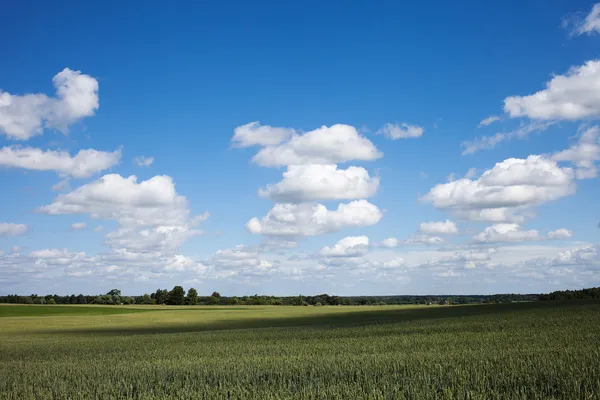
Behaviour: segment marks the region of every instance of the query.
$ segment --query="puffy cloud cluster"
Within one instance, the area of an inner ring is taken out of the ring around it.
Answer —
[[[536,230],[523,230],[519,224],[513,223],[502,223],[487,227],[481,232],[473,237],[473,241],[477,243],[490,243],[513,242],[535,241],[537,240],[554,239],[558,240],[572,238],[572,232],[564,228],[558,229],[551,232],[545,237]]]
[[[401,139],[414,138],[418,138],[422,136],[424,132],[424,128],[420,126],[407,124],[408,123],[396,124],[392,124],[388,123],[377,133],[384,134],[388,138],[394,140]]]
[[[337,124],[330,127],[324,126],[300,135],[294,131],[287,131],[283,128],[262,127],[256,123],[252,123],[250,130],[247,125],[236,128],[233,139],[235,144],[242,146],[248,146],[252,144],[257,144],[263,146],[253,158],[252,161],[259,165],[268,167],[309,164],[335,164],[348,161],[357,160],[365,161],[378,159],[383,156],[368,138],[360,135],[354,127],[347,125]]]
[[[106,243],[116,249],[126,249],[132,251],[145,252],[153,250],[168,251],[170,255],[189,237],[199,234],[193,227],[208,217],[208,213],[192,217],[185,197],[177,195],[173,181],[169,176],[156,176],[138,183],[136,175],[126,178],[116,174],[111,174],[84,185],[69,193],[60,195],[49,205],[42,207],[37,211],[53,215],[64,214],[88,214],[93,218],[117,220],[120,226],[117,230],[106,235]]]
[[[272,236],[313,236],[338,231],[343,228],[368,226],[376,224],[382,217],[382,213],[378,207],[365,200],[358,200],[348,203],[341,203],[336,210],[330,210],[321,204],[303,203],[299,204],[281,203],[275,204],[264,218],[252,218],[247,224],[247,228],[251,233]]]
[[[370,176],[367,170],[361,167],[351,166],[345,169],[338,168],[337,163],[359,160],[363,161],[379,159],[382,155],[373,144],[352,126],[337,124],[330,127],[324,126],[305,133],[299,133],[292,129],[261,126],[257,121],[236,128],[232,139],[233,145],[239,147],[262,146],[252,160],[256,164],[267,167],[288,167],[280,182],[268,185],[258,191],[261,197],[273,200],[275,204],[265,217],[251,219],[246,226],[251,233],[269,236],[311,236],[334,232],[347,227],[356,227],[372,225],[378,222],[382,216],[381,211],[374,205],[365,200],[375,194],[379,186],[379,178]],[[346,204],[339,204],[336,210],[330,210],[325,206],[316,202],[328,200],[352,200],[358,199]]]
[[[525,231],[517,224],[504,223],[502,224],[497,224],[485,228],[484,231],[474,236],[472,241],[479,243],[513,242],[517,242],[535,240],[540,240],[542,238],[537,230],[529,230]]]
[[[345,169],[340,169],[334,164],[310,164],[308,165],[292,165],[284,172],[282,181],[276,184],[269,185],[258,192],[262,197],[269,198],[277,202],[297,203],[321,200],[362,199],[374,196],[379,186],[379,177],[370,178],[368,171],[361,167],[349,167]]]
[[[23,224],[18,224],[12,223],[0,222],[0,237],[19,236],[24,234],[28,231],[28,227]]]
[[[572,233],[571,231],[564,228],[561,228],[554,231],[548,233],[548,239],[559,239],[557,240],[563,239],[567,239],[572,237]]]
[[[553,160],[561,162],[571,162],[576,168],[575,172],[578,179],[585,179],[597,177],[598,165],[600,161],[600,127],[596,126],[592,126],[583,130],[577,143],[568,149],[559,152],[551,156]]]
[[[556,162],[542,156],[533,155],[525,159],[512,158],[496,164],[492,169],[486,171],[477,179],[470,179],[464,178],[443,184],[439,184],[434,187],[423,197],[424,201],[432,203],[436,208],[453,211],[459,218],[474,220],[487,220],[497,222],[523,219],[518,213],[536,205],[556,200],[574,193],[573,174],[572,169],[559,167]]]
[[[278,272],[278,266],[279,262],[275,261],[272,262],[267,260],[263,257],[259,248],[251,248],[243,245],[239,245],[230,249],[218,250],[211,259],[207,260],[205,263],[210,266],[212,273],[215,278],[229,278],[240,275],[245,276],[255,276],[272,274]]]
[[[556,75],[546,84],[546,88],[534,94],[525,96],[509,96],[504,101],[504,110],[512,117],[527,117],[531,119],[550,120],[576,120],[600,117],[600,60],[591,60],[580,66],[571,67],[565,75]]]
[[[12,146],[0,148],[0,166],[4,166],[10,168],[20,168],[38,171],[55,171],[61,176],[79,178],[89,177],[96,173],[110,168],[119,163],[121,156],[121,150],[119,149],[113,152],[105,152],[92,149],[80,150],[75,156],[71,156],[68,152],[62,151],[42,150],[37,148]]]
[[[320,255],[326,257],[357,257],[365,255],[368,251],[369,243],[369,238],[365,236],[350,236],[340,240],[332,247],[327,246],[322,248],[319,252]]]
[[[56,97],[49,97],[44,94],[35,94],[15,95],[0,91],[0,132],[12,139],[25,140],[35,135],[40,135],[45,128],[56,129],[66,133],[68,126],[83,118],[92,116],[99,107],[98,94],[98,81],[92,77],[70,69],[66,68],[54,76],[53,83],[56,90]]]

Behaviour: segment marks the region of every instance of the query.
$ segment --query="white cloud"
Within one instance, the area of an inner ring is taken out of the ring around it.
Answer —
[[[350,236],[340,240],[332,247],[327,246],[322,248],[319,252],[320,255],[326,257],[359,257],[364,255],[368,252],[369,242],[369,238],[366,236]]]
[[[338,169],[336,165],[309,164],[311,165],[291,165],[283,175],[283,180],[277,184],[269,185],[264,189],[260,189],[259,193],[261,197],[269,198],[277,202],[285,202],[294,203],[322,200],[362,199],[374,196],[379,186],[379,177],[371,178],[364,168],[351,166],[346,169]]]
[[[541,156],[533,155],[525,159],[511,158],[498,163],[491,169],[484,172],[478,179],[474,180],[464,178],[452,182],[436,185],[422,199],[433,204],[437,208],[453,211],[460,218],[479,220],[485,220],[487,216],[494,221],[499,221],[500,217],[513,217],[517,212],[525,210],[529,207],[555,200],[573,194],[575,189],[573,182],[573,169],[559,167],[556,162]]]
[[[75,231],[77,230],[81,230],[86,229],[87,225],[85,222],[76,222],[78,223],[74,223],[71,225],[71,229]]]
[[[486,126],[488,126],[493,123],[501,120],[502,119],[498,116],[492,115],[480,121],[478,128]]]
[[[278,272],[279,262],[275,261],[271,261],[264,259],[258,249],[254,248],[250,248],[243,245],[237,245],[236,247],[229,249],[218,250],[211,259],[207,260],[206,264],[211,266],[212,270],[212,276],[218,279],[225,278],[229,278],[240,275],[249,276],[266,275]]]
[[[28,227],[23,224],[18,224],[12,223],[0,222],[0,237],[19,236],[24,234],[28,231]]]
[[[262,146],[272,146],[277,145],[286,140],[295,133],[295,130],[290,128],[273,127],[266,125],[262,126],[258,120],[245,125],[239,126],[234,129],[234,135],[232,139],[233,145],[236,147],[249,147],[257,145]]]
[[[405,244],[410,245],[441,245],[445,243],[441,237],[424,234],[414,234],[404,241]]]
[[[600,117],[600,60],[591,60],[580,66],[571,67],[565,75],[556,75],[546,84],[546,88],[534,94],[526,96],[509,96],[504,101],[504,110],[512,117],[527,117],[531,119],[548,120],[575,120]]]
[[[490,149],[493,148],[502,141],[514,139],[526,139],[531,133],[543,131],[556,123],[555,121],[532,121],[528,123],[524,123],[518,128],[512,131],[506,132],[501,132],[491,136],[483,136],[470,141],[466,141],[461,144],[463,148],[462,155],[472,154],[480,150]]]
[[[378,207],[365,200],[358,200],[345,204],[339,204],[337,210],[328,210],[324,205],[304,203],[300,204],[278,203],[262,219],[252,218],[247,224],[247,229],[254,234],[261,234],[269,236],[311,236],[334,232],[344,228],[369,226],[375,224],[382,218],[382,214]]]
[[[573,22],[574,27],[573,28],[572,35],[581,35],[585,34],[590,35],[597,33],[600,33],[600,3],[593,6],[589,14],[581,21],[566,21],[569,22]]]
[[[69,181],[68,179],[64,179],[60,181],[52,186],[52,191],[56,191],[67,190],[69,187]]]
[[[388,248],[393,248],[398,247],[401,243],[402,242],[398,239],[394,237],[391,237],[384,240],[380,243],[380,246]]]
[[[474,177],[477,175],[477,169],[475,168],[470,168],[464,176],[464,178],[469,179],[470,179]]]
[[[537,230],[529,230],[525,231],[517,224],[511,224],[505,223],[503,224],[497,224],[485,228],[484,231],[474,236],[473,240],[478,243],[487,243],[510,242],[519,242],[535,240],[541,240],[542,238]]]
[[[92,230],[95,232],[100,232],[104,230],[104,227],[102,226],[97,226]]]
[[[567,239],[572,237],[572,232],[564,228],[562,228],[548,233],[548,238],[551,239],[556,239],[560,240],[561,239]]]
[[[387,137],[393,140],[411,138],[418,138],[422,136],[424,132],[424,128],[420,126],[407,124],[408,123],[396,124],[392,124],[388,123],[377,133],[383,134]]]
[[[600,128],[596,125],[585,129],[581,134],[578,143],[565,150],[557,153],[552,156],[552,160],[570,162],[577,167],[575,171],[578,179],[596,178],[598,167],[597,163],[600,162]]]
[[[55,171],[62,176],[67,176],[78,178],[90,177],[95,173],[105,170],[119,163],[121,155],[121,150],[119,149],[113,152],[105,152],[92,149],[80,150],[75,156],[71,157],[68,152],[62,151],[43,150],[29,147],[24,148],[17,146],[7,146],[0,149],[0,166],[12,168],[20,168],[38,171]]]
[[[154,161],[154,157],[138,156],[137,155],[134,159],[134,162],[137,166],[142,167],[149,167]]]
[[[192,217],[185,197],[176,194],[174,182],[169,176],[157,176],[138,183],[136,175],[125,178],[116,174],[111,174],[84,185],[69,193],[57,196],[52,204],[42,207],[37,211],[53,215],[62,214],[88,214],[92,217],[119,221],[119,226],[117,230],[106,235],[106,243],[116,249],[128,249],[138,252],[143,252],[159,250],[167,253],[162,254],[171,256],[187,238],[197,235],[201,232],[192,228],[208,217],[207,213]]]
[[[278,145],[263,147],[252,159],[256,164],[269,167],[308,164],[333,164],[355,160],[374,160],[384,156],[368,139],[358,133],[354,127],[348,125],[338,124],[330,127],[324,126],[303,134],[293,134],[290,139]]]
[[[430,234],[454,234],[458,233],[458,229],[456,225],[453,221],[447,220],[446,221],[426,222],[421,223],[419,229],[421,233]]]
[[[53,77],[53,83],[56,89],[56,97],[52,98],[42,94],[11,95],[10,93],[0,91],[0,133],[4,133],[9,138],[20,140],[25,140],[35,135],[40,135],[45,128],[56,129],[67,133],[68,126],[85,117],[92,116],[99,107],[98,96],[98,81],[92,77],[66,68]]]

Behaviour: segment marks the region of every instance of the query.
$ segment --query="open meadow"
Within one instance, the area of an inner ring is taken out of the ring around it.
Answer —
[[[293,307],[225,307],[0,305],[0,399],[182,399],[400,399],[404,398],[433,399],[593,399],[600,393],[600,300],[571,302],[540,302],[494,305],[453,306]]]

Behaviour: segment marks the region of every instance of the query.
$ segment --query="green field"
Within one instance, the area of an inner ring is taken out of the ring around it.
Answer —
[[[109,399],[128,398],[151,399],[281,399],[577,399],[596,399],[600,390],[600,301],[544,302],[497,305],[452,306],[308,307],[281,307],[55,306],[0,305],[0,399]]]

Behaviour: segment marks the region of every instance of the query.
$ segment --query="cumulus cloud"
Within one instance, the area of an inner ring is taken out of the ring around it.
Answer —
[[[261,197],[269,198],[277,202],[297,203],[318,200],[362,199],[374,196],[379,186],[379,177],[371,178],[364,168],[352,166],[346,169],[338,169],[336,165],[309,164],[311,165],[291,165],[283,175],[283,180],[258,191]]]
[[[240,275],[248,276],[255,275],[264,275],[271,274],[278,271],[279,263],[266,260],[257,248],[253,248],[242,245],[238,245],[233,248],[218,250],[213,257],[204,262],[212,268],[212,275],[216,278],[229,278]]]
[[[136,175],[126,178],[116,174],[108,174],[97,180],[84,185],[69,193],[57,196],[51,204],[38,209],[39,212],[53,215],[64,214],[88,214],[92,217],[119,221],[119,229],[106,235],[106,241],[112,248],[123,248],[138,251],[148,251],[155,249],[174,251],[189,237],[199,234],[193,227],[208,217],[207,213],[196,216],[191,216],[186,197],[177,194],[171,177],[163,175],[154,177],[138,183]]]
[[[548,238],[551,239],[556,239],[560,240],[561,239],[567,239],[572,237],[572,232],[564,228],[562,228],[548,233]]]
[[[411,138],[418,138],[422,136],[424,132],[424,128],[420,126],[407,124],[408,123],[397,124],[393,124],[387,123],[383,128],[378,131],[378,133],[383,134],[387,137],[393,140]]]
[[[251,160],[259,165],[269,167],[308,164],[333,164],[355,160],[374,160],[384,156],[369,140],[357,132],[356,128],[348,125],[337,124],[330,127],[324,126],[302,134],[294,134],[287,140],[278,145],[270,145],[262,148]]]
[[[401,243],[402,242],[398,239],[394,237],[390,237],[383,240],[379,245],[383,247],[390,248],[394,248],[398,247]]]
[[[327,246],[322,248],[319,252],[320,255],[326,257],[359,257],[364,255],[368,252],[369,242],[369,238],[366,236],[350,236],[340,240],[332,247]]]
[[[134,162],[137,166],[142,167],[149,167],[154,161],[154,157],[138,156],[137,155],[134,159]]]
[[[575,189],[573,182],[573,169],[559,167],[555,161],[535,154],[525,159],[511,158],[498,163],[491,169],[484,172],[479,178],[474,180],[465,178],[433,187],[422,199],[427,202],[431,202],[436,208],[448,210],[456,213],[460,218],[499,221],[503,217],[508,218],[525,209],[573,194]]]
[[[14,95],[0,90],[0,132],[12,139],[25,140],[42,133],[43,129],[56,129],[63,132],[67,132],[68,126],[85,117],[92,116],[99,107],[98,94],[98,81],[92,77],[70,69],[66,68],[54,76],[53,83],[56,90],[56,97],[49,97],[44,94],[36,94]]]
[[[0,237],[18,236],[23,235],[28,231],[28,227],[23,224],[18,224],[12,223],[0,222]]]
[[[376,224],[383,216],[378,207],[365,200],[358,200],[345,204],[340,204],[336,210],[330,210],[321,204],[304,203],[300,204],[276,203],[264,218],[252,218],[246,225],[250,233],[271,236],[313,236],[338,231],[343,228],[368,226]]]
[[[592,127],[585,128],[581,134],[577,143],[568,149],[558,152],[552,156],[552,160],[563,162],[570,162],[576,167],[575,171],[577,179],[583,179],[594,178],[597,176],[598,164],[600,161],[600,129],[597,125]]]
[[[505,223],[503,224],[496,224],[485,228],[484,231],[474,236],[472,241],[479,243],[517,242],[536,240],[542,239],[538,231],[534,230],[522,230],[518,224],[513,224]]]
[[[120,148],[113,152],[108,152],[98,151],[93,149],[81,150],[73,157],[66,151],[62,151],[42,150],[38,148],[11,146],[7,146],[0,149],[0,166],[4,166],[10,168],[20,168],[38,171],[55,171],[61,176],[65,176],[77,178],[89,177],[96,173],[110,168],[119,163],[121,156]]]
[[[426,222],[421,223],[419,229],[421,233],[430,234],[454,234],[458,233],[458,229],[456,225],[453,221],[447,220],[446,221]]]
[[[571,67],[565,75],[556,75],[546,84],[546,88],[534,94],[525,96],[509,96],[504,101],[504,110],[512,117],[527,117],[531,119],[548,120],[575,120],[600,117],[600,60],[591,60],[580,66]]]
[[[78,223],[74,223],[71,225],[71,229],[74,231],[86,229],[87,225],[85,222],[76,222]]]
[[[479,125],[478,123],[478,128],[491,125],[493,123],[497,121],[499,121],[502,119],[498,116],[492,115],[480,121]]]
[[[266,146],[272,146],[277,145],[286,140],[294,134],[295,134],[295,130],[290,128],[274,127],[267,125],[261,125],[259,121],[255,121],[235,128],[232,140],[233,146],[237,147]]]

